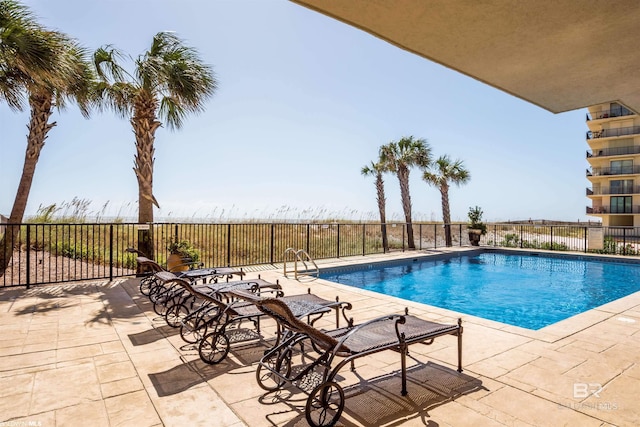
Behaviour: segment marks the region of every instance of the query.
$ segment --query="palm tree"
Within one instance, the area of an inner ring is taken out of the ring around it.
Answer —
[[[47,31],[39,25],[30,10],[25,6],[13,0],[1,0],[0,5],[0,100],[5,101],[11,109],[21,111],[25,103],[25,84],[30,81],[36,81],[40,83],[52,82],[63,83],[64,75],[59,73],[57,46],[65,43],[65,37],[62,33]]]
[[[211,68],[202,62],[194,49],[186,46],[173,32],[159,32],[154,37],[149,50],[135,60],[135,75],[129,74],[119,63],[123,55],[111,46],[102,47],[95,52],[94,57],[95,68],[102,82],[99,88],[99,95],[104,106],[113,110],[122,117],[129,119],[135,135],[136,153],[134,160],[134,170],[138,183],[138,223],[153,223],[153,206],[160,207],[153,193],[153,176],[155,132],[165,122],[170,130],[180,129],[188,113],[199,112],[203,110],[204,101],[214,94],[217,84]],[[149,256],[153,256],[152,238],[148,234],[139,248]]]
[[[386,171],[382,162],[379,159],[377,163],[372,161],[370,165],[363,166],[360,173],[364,176],[375,176],[375,182],[377,197],[377,202],[380,216],[383,251],[384,253],[388,252],[388,241],[386,227],[386,199],[384,187],[383,173]]]
[[[443,155],[436,160],[432,166],[436,170],[425,170],[423,174],[423,178],[428,184],[438,188],[441,194],[442,209],[445,232],[446,246],[452,246],[449,194],[450,182],[458,186],[467,183],[470,179],[470,173],[464,166],[461,160],[452,161],[447,155]]]
[[[69,100],[75,100],[84,116],[88,117],[92,91],[93,75],[85,50],[75,41],[63,33],[47,30],[37,24],[27,9],[12,1],[3,1],[0,5],[0,92],[2,99],[14,110],[21,109],[26,97],[31,111],[28,127],[27,144],[23,169],[14,203],[9,218],[9,224],[18,224],[22,222],[34,176],[37,163],[49,131],[56,126],[56,122],[48,122],[55,108],[63,109]],[[5,270],[11,259],[19,231],[19,226],[9,228],[0,241],[0,274]]]
[[[427,168],[431,162],[431,149],[426,140],[422,139],[416,139],[412,136],[402,138],[396,142],[392,142],[380,148],[380,159],[384,165],[385,169],[396,174],[399,180],[401,195],[403,209],[407,226],[407,241],[409,249],[415,249],[412,224],[412,208],[409,187],[409,181],[410,169],[416,166],[420,168]]]

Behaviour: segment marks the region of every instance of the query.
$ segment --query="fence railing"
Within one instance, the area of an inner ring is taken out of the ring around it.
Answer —
[[[286,248],[304,249],[314,260],[383,253],[381,223],[236,223],[222,224],[172,223],[137,224],[129,223],[84,223],[80,224],[6,224],[5,237],[0,230],[0,250],[13,247],[13,257],[0,277],[0,286],[23,286],[94,279],[111,279],[134,274],[137,266],[135,255],[126,251],[128,247],[139,248],[139,243],[149,240],[153,249],[153,258],[163,265],[169,255],[167,244],[172,240],[186,240],[200,253],[200,261],[207,266],[245,266],[282,263]],[[492,224],[481,240],[481,245],[575,251],[588,251],[588,226],[513,224]],[[627,255],[637,255],[640,244],[640,228],[621,227],[617,228],[604,227],[604,246],[596,251]],[[413,223],[415,250],[433,249],[446,246],[443,223]],[[389,251],[408,251],[406,223],[386,223]],[[452,245],[467,246],[469,242],[466,224],[452,224]],[[18,231],[14,239],[12,230]]]

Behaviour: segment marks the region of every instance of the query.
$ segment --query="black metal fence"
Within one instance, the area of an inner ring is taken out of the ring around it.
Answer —
[[[173,223],[136,224],[132,223],[85,223],[80,224],[3,224],[4,229],[0,229],[0,246],[13,249],[12,259],[0,277],[0,286],[23,286],[93,279],[109,279],[134,274],[136,267],[136,255],[126,251],[128,247],[138,248],[140,242],[148,239],[153,249],[153,258],[162,264],[166,262],[169,252],[166,247],[171,240],[187,241],[200,253],[200,261],[207,266],[245,266],[282,263],[286,248],[305,249],[314,260],[383,253],[381,223],[236,223],[223,224]],[[488,233],[481,238],[481,245],[539,249],[596,252],[638,256],[640,244],[640,229],[627,227],[613,228],[596,227],[600,230],[602,243],[595,250],[589,240],[589,226],[514,224],[495,224],[489,226]],[[446,246],[443,223],[413,223],[416,250],[433,249]],[[407,251],[407,228],[405,223],[387,223],[386,227],[390,251]],[[469,246],[466,224],[452,224],[453,246]]]

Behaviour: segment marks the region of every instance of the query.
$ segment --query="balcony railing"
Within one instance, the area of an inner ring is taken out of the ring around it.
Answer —
[[[616,108],[609,110],[602,111],[593,113],[586,113],[586,121],[602,119],[609,118],[625,116],[634,115],[635,113],[624,107],[616,107]]]
[[[586,188],[586,196],[597,195],[613,195],[636,194],[640,194],[640,186],[629,186],[627,187],[618,188],[602,187],[593,189],[591,188]]]
[[[609,148],[597,150],[586,150],[586,158],[598,157],[602,157],[623,155],[640,154],[640,145],[636,145],[632,146]]]
[[[619,175],[636,174],[640,174],[640,166],[630,166],[628,167],[604,167],[598,168],[586,169],[586,176],[598,176]]]
[[[586,136],[587,140],[602,138],[624,136],[629,135],[640,134],[640,126],[631,126],[629,127],[617,128],[609,129],[605,129],[598,131],[587,131]]]
[[[586,206],[586,214],[636,214],[640,213],[640,206],[636,205],[632,206],[626,207],[617,208],[619,207],[599,206],[592,207]]]

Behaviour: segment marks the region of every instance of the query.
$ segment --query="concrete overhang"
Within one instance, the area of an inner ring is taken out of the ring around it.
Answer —
[[[640,0],[359,0],[290,0],[296,3],[358,28],[394,45],[469,76],[555,113],[573,110],[604,102],[618,101],[640,114]]]

